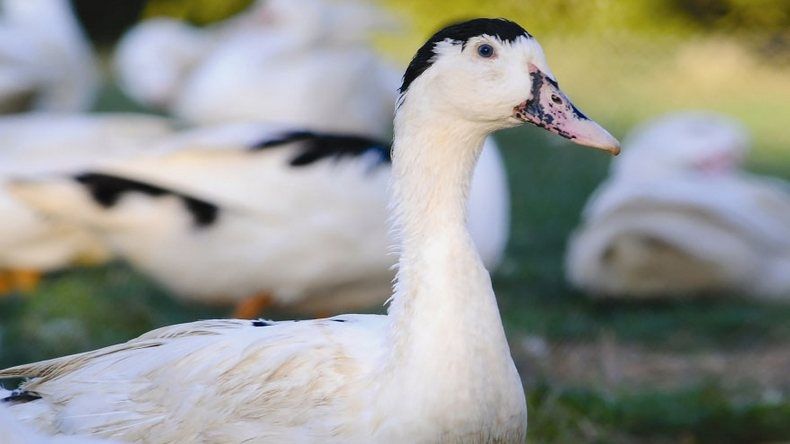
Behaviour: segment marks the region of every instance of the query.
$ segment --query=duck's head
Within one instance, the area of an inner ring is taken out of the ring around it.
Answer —
[[[629,176],[638,179],[655,178],[681,174],[696,174],[715,175],[731,173],[742,164],[749,147],[749,135],[743,126],[737,121],[731,118],[717,113],[700,111],[685,111],[665,115],[644,123],[631,132],[625,142],[626,149],[624,154],[614,165],[614,172],[621,177]]]
[[[540,45],[524,28],[509,20],[480,18],[448,26],[435,34],[418,50],[405,73],[401,89],[401,105],[430,107],[434,111],[457,117],[471,123],[478,123],[489,131],[531,123],[579,144],[602,149],[615,154],[619,153],[619,142],[603,128],[580,112],[560,89]]]

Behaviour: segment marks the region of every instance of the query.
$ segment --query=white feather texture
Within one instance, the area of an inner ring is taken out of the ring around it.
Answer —
[[[0,3],[3,14],[0,20],[0,109],[10,112],[32,109],[63,112],[85,110],[92,104],[99,84],[99,74],[90,45],[82,32],[67,0],[4,0]]]
[[[395,256],[387,253],[391,240],[386,226],[386,205],[390,168],[374,153],[338,159],[327,158],[298,168],[288,163],[304,148],[300,142],[254,151],[249,148],[262,141],[276,139],[288,131],[282,127],[251,123],[223,125],[183,132],[147,150],[155,154],[112,162],[93,170],[159,186],[211,203],[220,208],[216,222],[197,228],[188,209],[178,197],[129,193],[108,209],[93,200],[87,188],[68,178],[14,184],[14,195],[53,218],[78,225],[101,236],[116,252],[184,298],[217,303],[233,303],[260,292],[271,292],[278,304],[297,304],[311,313],[370,307],[383,303],[390,294]],[[502,162],[493,140],[488,141],[475,171],[469,203],[469,226],[487,267],[497,266],[507,244],[509,224],[508,190]]]
[[[144,143],[158,138],[172,131],[169,121],[159,117],[125,114],[112,114],[85,116],[58,115],[47,113],[35,113],[0,118],[0,139],[3,145],[0,149],[0,211],[4,215],[0,222],[0,269],[32,269],[42,271],[58,269],[77,262],[93,263],[103,261],[110,255],[104,243],[89,231],[65,220],[55,220],[42,217],[7,193],[8,180],[21,176],[59,173],[93,167],[111,158],[124,157],[145,148]]]
[[[7,407],[3,406],[0,409],[0,435],[4,444],[110,444],[116,441],[85,437],[63,436],[52,436],[46,435],[21,422],[11,414]],[[4,396],[3,391],[0,389],[0,396]]]
[[[787,184],[775,179],[754,176],[738,170],[748,147],[748,136],[738,123],[718,115],[706,113],[682,113],[661,118],[642,126],[628,139],[623,156],[613,164],[612,175],[590,199],[584,213],[584,223],[571,238],[567,259],[567,273],[570,281],[594,295],[633,297],[652,297],[690,295],[718,291],[740,292],[747,296],[777,298],[790,297],[790,196]]]

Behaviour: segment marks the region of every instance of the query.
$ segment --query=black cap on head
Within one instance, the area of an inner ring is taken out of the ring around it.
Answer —
[[[436,44],[449,39],[455,44],[465,45],[469,39],[477,36],[488,35],[496,37],[504,42],[513,42],[519,37],[533,37],[523,28],[514,22],[504,19],[479,18],[449,25],[433,35],[417,52],[408,67],[403,77],[403,82],[399,93],[404,94],[412,82],[433,64],[435,54],[434,49]]]

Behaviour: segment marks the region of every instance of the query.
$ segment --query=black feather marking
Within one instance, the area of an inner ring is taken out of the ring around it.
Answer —
[[[296,167],[306,166],[326,158],[338,160],[344,157],[354,157],[369,153],[376,153],[379,157],[378,165],[391,163],[390,144],[385,142],[365,137],[355,135],[319,133],[308,131],[292,131],[273,139],[268,139],[255,145],[252,150],[258,150],[277,147],[292,143],[301,142],[300,152],[290,160],[289,165]]]
[[[331,320],[331,321],[336,322],[340,322],[342,323],[347,321],[344,319],[339,319],[333,318],[329,320]]]
[[[273,321],[269,321],[262,319],[258,319],[256,320],[252,320],[251,322],[254,327],[262,327],[275,325]]]
[[[75,180],[87,188],[95,201],[105,208],[110,208],[114,206],[124,193],[135,192],[157,197],[170,195],[180,198],[190,213],[196,226],[201,227],[209,226],[217,220],[219,213],[219,207],[212,203],[182,193],[146,183],[103,173],[88,172],[74,176]]]
[[[533,38],[526,30],[514,22],[504,19],[479,18],[449,25],[433,35],[423,46],[419,48],[404,74],[400,93],[405,94],[412,82],[430,67],[434,61],[436,44],[445,40],[449,40],[455,44],[459,44],[465,47],[467,41],[474,37],[485,35],[495,37],[504,42],[512,43],[519,37]]]
[[[41,399],[41,397],[39,394],[21,389],[16,389],[11,392],[7,397],[0,399],[1,402],[11,404],[16,404],[29,402]]]

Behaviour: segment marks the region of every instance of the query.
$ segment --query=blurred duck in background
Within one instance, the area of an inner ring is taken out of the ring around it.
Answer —
[[[179,20],[168,18],[152,18],[139,23],[126,33],[116,47],[114,58],[114,71],[117,83],[127,96],[140,104],[156,110],[167,110],[175,101],[187,77],[199,62],[211,49],[217,38],[208,30],[202,30]]]
[[[98,69],[89,43],[82,32],[67,0],[1,0],[2,14],[0,18],[0,113],[10,113],[32,110],[66,112],[87,110],[92,104],[99,85]]]
[[[368,308],[382,304],[390,294],[395,256],[389,253],[386,206],[390,170],[389,143],[354,135],[291,130],[276,126],[241,122],[187,131],[161,143],[154,156],[140,156],[65,176],[14,183],[14,195],[49,218],[80,226],[100,236],[122,256],[182,297],[209,303],[237,304],[237,317],[253,317],[272,303],[312,314],[335,313],[342,310]],[[474,176],[470,198],[469,227],[487,268],[497,266],[509,237],[509,195],[500,157],[489,140]]]
[[[66,115],[47,113],[34,113],[0,118],[0,212],[0,222],[0,294],[15,290],[27,291],[34,288],[42,272],[57,270],[71,265],[101,263],[110,257],[110,253],[101,240],[89,231],[65,220],[43,217],[10,195],[5,187],[10,178],[32,174],[51,174],[98,165],[110,158],[123,157],[145,148],[147,143],[173,131],[169,121],[160,117],[136,114],[120,114]]]
[[[199,124],[261,120],[324,131],[335,131],[383,137],[389,134],[399,76],[369,45],[371,32],[395,28],[397,22],[388,14],[372,5],[350,1],[334,2],[323,0],[267,0],[254,3],[245,13],[203,30],[169,19],[158,19],[142,22],[123,39],[116,54],[115,64],[120,84],[129,96],[146,104],[164,109],[187,122]],[[232,106],[226,105],[232,97]]]
[[[705,112],[684,112],[661,117],[635,130],[625,143],[623,155],[613,163],[611,176],[591,198],[583,214],[583,223],[570,240],[566,265],[567,276],[571,283],[596,297],[649,298],[684,296],[720,292],[730,292],[765,298],[790,298],[790,189],[786,183],[776,179],[752,175],[740,169],[748,148],[749,138],[740,123],[724,116]]]

